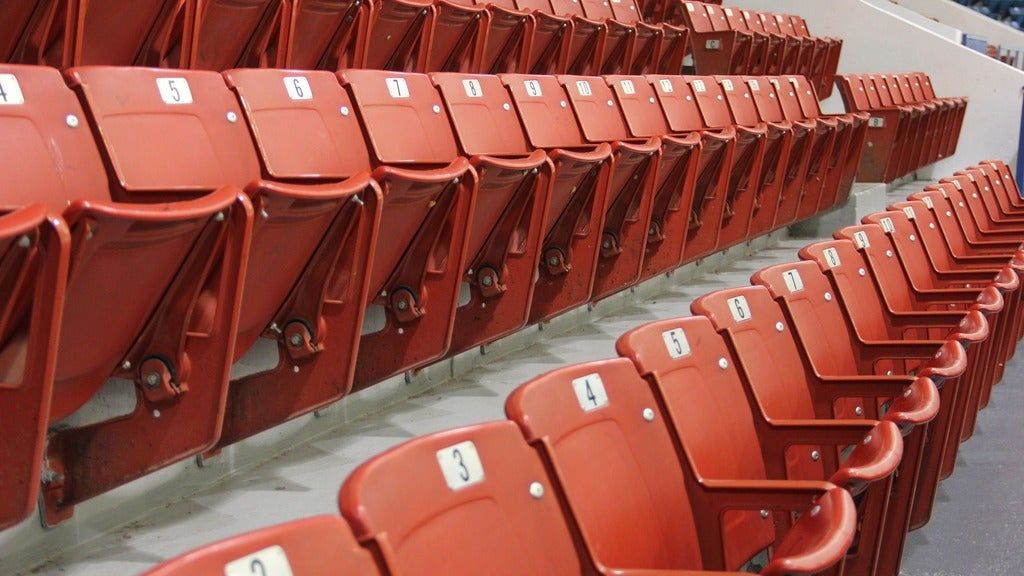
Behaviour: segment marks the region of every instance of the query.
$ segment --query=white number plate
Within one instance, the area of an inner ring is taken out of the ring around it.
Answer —
[[[677,359],[691,355],[691,349],[685,334],[681,328],[677,328],[661,333],[669,356],[673,359]]]
[[[793,269],[783,272],[783,279],[790,293],[798,292],[804,290],[804,284],[801,276],[798,270]]]
[[[462,82],[467,97],[474,98],[478,98],[483,97],[482,85],[478,79],[464,79]]]
[[[409,98],[410,96],[409,88],[405,78],[397,77],[385,78],[386,85],[389,93],[392,98]]]
[[[541,87],[539,82],[535,80],[524,80],[524,86],[525,90],[528,96],[535,97],[542,97],[542,92]]]
[[[828,248],[823,251],[823,255],[826,261],[830,268],[835,268],[841,265],[841,261],[836,248]]]
[[[635,86],[631,80],[623,80],[619,83],[624,93],[628,95],[632,95],[636,93]]]
[[[19,105],[24,104],[24,97],[17,79],[13,74],[0,74],[0,105]]]
[[[573,380],[572,385],[578,401],[584,412],[589,412],[608,405],[609,400],[602,380],[599,374],[593,373]]]
[[[224,568],[224,576],[294,576],[291,567],[284,549],[275,545],[261,550],[249,555],[227,563]]]
[[[436,456],[446,483],[451,490],[459,490],[483,481],[484,477],[484,470],[474,443],[470,440],[437,451]]]
[[[165,104],[172,105],[192,104],[193,100],[189,84],[185,78],[158,78],[156,81],[161,98]]]
[[[854,239],[858,247],[862,249],[870,247],[870,243],[866,232],[862,231],[854,232]]]
[[[728,300],[727,303],[732,316],[736,322],[743,322],[751,319],[752,315],[747,302],[744,296],[738,296]]]
[[[286,77],[283,79],[287,93],[292,100],[312,100],[312,91],[307,77],[296,76],[294,77]]]
[[[586,80],[579,80],[575,82],[578,94],[585,97],[592,96],[592,89],[590,83]]]

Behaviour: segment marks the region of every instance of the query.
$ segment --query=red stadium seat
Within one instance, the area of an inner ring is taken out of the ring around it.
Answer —
[[[36,507],[50,408],[62,305],[67,282],[70,236],[67,226],[61,219],[48,216],[46,207],[39,203],[20,208],[0,207],[0,271],[0,411],[4,416],[0,423],[0,434],[5,439],[0,458],[0,487],[6,495],[0,503],[0,530],[16,524],[29,515]],[[8,94],[5,99],[14,101],[11,79],[0,77],[0,84]],[[14,154],[13,146],[21,146],[21,142],[12,142],[12,147],[0,146],[5,154]],[[7,176],[11,175],[5,168],[2,173]]]
[[[0,107],[0,124],[12,149],[3,155],[2,171],[10,185],[5,201],[8,206],[44,201],[50,210],[62,213],[71,231],[71,258],[57,358],[42,503],[45,524],[52,525],[68,517],[79,502],[212,446],[219,435],[241,301],[242,278],[251,230],[252,205],[240,189],[225,181],[209,188],[158,189],[132,186],[142,180],[159,177],[172,160],[159,154],[196,150],[177,137],[158,138],[131,119],[107,126],[106,137],[134,136],[136,159],[114,154],[124,171],[107,173],[86,115],[56,69],[6,65],[1,72],[20,85],[24,103]],[[111,380],[125,399],[116,417],[72,416]],[[126,83],[152,99],[161,100],[157,82]],[[244,126],[224,128],[249,146]],[[194,179],[211,173],[197,168]],[[218,108],[218,118],[224,122],[224,108]]]
[[[407,370],[424,366],[443,357],[450,347],[460,290],[466,269],[469,230],[478,187],[478,177],[467,159],[459,155],[457,143],[439,93],[426,75],[397,73],[375,70],[350,70],[338,72],[368,141],[374,178],[379,182],[385,198],[381,226],[370,276],[370,320],[366,321],[361,339],[354,386],[357,390]]]
[[[806,335],[791,334],[782,311],[764,286],[719,290],[699,298],[690,306],[693,312],[707,316],[719,332],[725,335],[755,399],[767,418],[800,419],[819,419],[873,417],[878,415],[877,406],[891,398],[919,400],[927,391],[903,397],[906,387],[916,384],[914,377],[893,377],[842,373],[841,368],[825,375],[817,371],[822,362],[809,362]],[[898,427],[912,425],[925,416],[924,410],[912,405],[893,409],[892,417],[876,423],[865,439],[842,461],[840,449],[826,450],[820,445],[795,445],[787,447],[785,464],[788,477],[796,479],[821,478],[824,472],[832,473],[830,480],[854,493],[865,492],[861,501],[858,545],[846,561],[853,573],[869,573],[875,552],[882,543],[883,520],[890,494],[891,477],[900,463],[903,447]]]
[[[54,3],[49,0],[10,0],[0,4],[0,62],[14,62],[23,60],[21,53],[25,48],[23,40],[32,29],[30,25],[34,19],[39,17],[37,12],[44,12]]]
[[[638,139],[660,137],[661,147],[653,193],[653,205],[649,228],[646,235],[646,243],[640,280],[645,280],[658,274],[672,270],[681,264],[700,157],[701,138],[700,133],[672,134],[657,98],[655,87],[643,76],[606,76],[605,80],[614,93],[630,137]]]
[[[793,126],[788,122],[766,121],[761,117],[753,88],[760,88],[763,81],[766,89],[770,89],[764,78],[751,84],[742,76],[716,77],[722,88],[734,121],[737,125],[762,133],[761,152],[751,151],[760,155],[762,159],[760,168],[751,173],[754,179],[745,185],[753,190],[754,200],[750,209],[747,238],[753,238],[773,230],[779,205],[782,200],[782,184],[789,164],[793,135]]]
[[[746,74],[751,72],[750,67],[755,38],[753,32],[744,30],[731,29],[720,7],[690,0],[681,2],[669,2],[665,20],[685,25],[690,31],[694,62],[697,74],[707,76],[715,74]]]
[[[743,536],[722,526],[740,510],[793,511],[815,506],[806,516],[815,526],[795,524],[791,532],[777,544],[776,553],[762,574],[816,573],[834,564],[850,544],[842,496],[825,483],[787,483],[744,478],[722,479],[697,475],[662,416],[655,397],[627,358],[576,365],[550,372],[522,385],[506,400],[506,414],[520,425],[527,438],[548,460],[582,534],[583,543],[598,565],[614,570],[738,570],[746,559],[734,554],[744,549],[735,541],[725,545],[725,540]],[[817,565],[796,568],[788,563],[801,560]],[[770,537],[770,531],[761,538],[764,544]],[[645,490],[629,489],[641,485]]]
[[[792,224],[796,219],[813,151],[812,141],[817,122],[804,120],[795,99],[791,102],[795,120],[788,120],[770,78],[760,77],[742,77],[747,85],[759,118],[775,130],[789,130],[779,143],[767,150],[763,178],[764,186],[778,196],[770,228],[774,230]]]
[[[528,322],[534,291],[534,278],[537,272],[543,248],[545,220],[548,216],[553,167],[542,150],[534,150],[529,146],[517,115],[512,109],[509,94],[496,76],[435,73],[430,76],[447,109],[461,154],[469,159],[477,173],[479,181],[463,280],[463,292],[468,291],[468,301],[463,297],[458,308],[450,353],[454,354],[496,339],[524,326]]]
[[[207,545],[164,563],[146,572],[144,576],[211,576],[225,574],[293,574],[297,575],[342,574],[354,576],[377,576],[381,574],[369,551],[360,547],[343,519],[337,516],[318,516],[269,527]]]
[[[591,144],[609,143],[613,151],[609,186],[606,193],[600,254],[595,275],[591,300],[596,301],[634,285],[639,280],[649,233],[661,150],[660,136],[637,139],[631,138],[612,90],[601,77],[559,76],[558,80],[567,95],[585,141]]]
[[[612,149],[608,143],[589,144],[582,135],[564,89],[553,76],[501,75],[501,80],[510,95],[531,147],[546,150],[554,167],[550,205],[545,224],[543,253],[530,316],[530,323],[546,320],[590,300],[601,246],[606,204],[612,170]]]
[[[543,574],[554,576],[579,576],[592,573],[577,554],[570,525],[564,516],[560,495],[552,484],[538,454],[527,445],[514,423],[496,422],[422,436],[398,446],[364,463],[349,476],[339,493],[340,508],[360,543],[379,551],[388,574],[472,576],[482,574],[500,576]]]
[[[277,43],[268,43],[269,52],[265,59],[270,65],[285,68],[315,69],[332,71],[349,68],[358,68],[364,66],[369,28],[374,3],[360,0],[284,0],[282,25],[278,33],[283,37],[284,53],[280,53],[281,37]]]

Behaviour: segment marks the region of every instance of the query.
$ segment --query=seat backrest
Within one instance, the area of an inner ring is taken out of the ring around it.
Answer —
[[[751,31],[740,9],[723,6],[721,10],[724,14],[730,29],[738,31]]]
[[[680,133],[699,131],[704,128],[704,123],[690,84],[682,76],[656,75],[648,75],[647,78],[655,89],[656,94],[666,118],[671,132]]]
[[[714,28],[711,18],[708,14],[705,3],[701,2],[687,0],[682,2],[684,10],[680,11],[684,14],[685,23],[692,33],[698,34],[712,32]]]
[[[337,73],[357,110],[375,162],[387,165],[447,165],[459,155],[451,125],[438,92],[427,75],[376,70],[346,70]]]
[[[584,145],[585,141],[565,92],[555,76],[506,74],[499,77],[510,94],[532,147],[546,149],[576,147]]]
[[[889,332],[883,314],[885,304],[863,256],[852,242],[844,239],[818,242],[805,246],[800,252],[801,258],[815,263],[824,274],[831,279],[831,284],[839,294],[858,335],[865,340],[884,340],[893,337]]]
[[[745,22],[747,26],[751,31],[763,33],[768,33],[760,17],[759,13],[751,10],[744,9],[740,11],[742,14]]]
[[[932,263],[918,234],[915,226],[908,216],[908,213],[901,210],[891,210],[889,211],[872,213],[864,217],[863,222],[877,224],[889,238],[889,240],[897,250],[898,258],[911,278],[922,278],[930,276],[932,268]],[[916,217],[916,211],[911,207],[908,211]]]
[[[180,51],[189,47],[180,45],[183,41],[181,27],[191,25],[182,21],[191,14],[191,0],[135,0],[128,2],[117,0],[70,0],[78,5],[80,28],[76,59],[76,65],[113,65],[126,66],[140,64],[157,65],[158,54],[147,53],[151,51],[161,52],[170,49],[179,51],[172,57],[172,65],[179,65],[181,56]]]
[[[884,299],[892,309],[904,311],[914,309],[914,301],[908,281],[890,240],[880,226],[873,224],[863,224],[841,228],[834,233],[834,238],[850,240],[864,256],[882,292]]]
[[[908,74],[894,74],[890,76],[895,80],[900,92],[902,99],[904,103],[913,103],[921,101],[914,94],[911,81]]]
[[[723,9],[719,6],[710,3],[705,5],[705,10],[711,23],[712,27],[715,31],[723,31],[730,30],[729,24]]]
[[[719,332],[727,336],[734,354],[770,418],[813,418],[815,414],[811,401],[804,361],[780,308],[766,288],[761,285],[712,292],[695,300],[691,307],[694,313],[707,316]]]
[[[464,155],[525,156],[533,150],[528,144],[523,129],[508,92],[497,76],[450,73],[434,73],[429,76],[440,93],[449,115],[460,150]]]
[[[966,233],[954,211],[954,207],[949,198],[947,188],[955,188],[951,185],[945,184],[938,184],[923,191],[914,193],[911,197],[924,203],[934,217],[934,221],[942,232],[944,239],[955,253],[963,255],[971,252]]]
[[[110,201],[107,177],[97,145],[88,127],[86,117],[77,99],[56,69],[36,66],[0,65],[0,90],[4,103],[0,108],[0,168],[0,176],[4,183],[3,197],[0,201],[0,212],[35,202],[43,202],[55,213],[61,213],[70,201],[77,199]]]
[[[757,14],[764,28],[767,32],[779,35],[787,35],[784,31],[783,32],[775,18],[775,15],[769,12],[761,12]]]
[[[322,71],[292,71],[272,69],[239,69],[223,73],[227,84],[236,92],[248,122],[266,174],[273,179],[323,181],[340,180],[370,169],[370,161],[359,123],[348,95],[340,86],[334,73]]]
[[[781,103],[774,88],[767,77],[743,77],[743,80],[746,84],[756,107],[758,116],[762,122],[781,122],[786,120]]]
[[[695,316],[651,322],[624,334],[615,344],[619,354],[632,360],[640,373],[650,382],[663,404],[667,416],[696,472],[703,478],[724,479],[763,480],[767,478],[761,447],[747,393],[725,343],[706,317]],[[726,524],[731,528],[724,538],[728,557],[749,558],[772,543],[774,539],[774,527],[756,512],[736,512],[744,516]]]
[[[80,95],[95,131],[101,135],[101,145],[114,180],[116,199],[131,201],[165,201],[185,195],[198,195],[229,185],[244,186],[260,177],[260,167],[250,134],[237,100],[219,73],[145,68],[80,67],[68,71],[69,83]]]
[[[929,76],[923,73],[917,73],[917,75],[920,80],[922,89],[925,99],[929,100],[933,100],[937,97]]]
[[[620,23],[633,24],[643,21],[642,15],[640,9],[636,0],[609,0],[614,19]]]
[[[786,119],[792,121],[802,120],[807,118],[804,113],[799,99],[797,96],[794,86],[783,77],[773,77],[768,80],[775,92]]]
[[[381,574],[368,550],[359,546],[345,521],[339,516],[324,515],[290,522],[255,531],[202,547],[162,564],[147,572],[145,576],[193,576],[197,574],[300,574],[335,573],[350,576],[376,576]]]
[[[800,105],[805,118],[809,118],[813,119],[821,116],[820,104],[813,85],[803,76],[788,76],[787,79],[793,88]]]
[[[610,5],[609,0],[579,0],[578,4],[582,9],[585,17],[596,20],[613,19],[616,17]]]
[[[905,79],[908,84],[913,95],[913,102],[919,103],[927,100],[924,95],[923,89],[920,78],[920,75],[915,73],[908,74],[901,74],[901,78]]]
[[[869,76],[874,83],[880,101],[883,107],[891,107],[899,103],[894,96],[889,76],[884,74],[876,75]]]
[[[254,65],[248,55],[265,51],[267,43],[281,23],[282,0],[197,0],[196,23],[194,31],[191,67],[196,69],[220,71],[244,65]]]
[[[848,111],[854,112],[870,110],[872,107],[867,95],[867,90],[863,80],[860,75],[854,74],[851,74],[840,77],[840,87]]]
[[[945,239],[944,235],[935,214],[932,210],[933,202],[932,197],[926,197],[922,200],[915,200],[896,202],[890,205],[891,209],[902,211],[908,220],[912,221],[913,227],[916,231],[930,262],[940,269],[945,270],[954,270],[957,266],[949,251],[949,241]]]
[[[379,549],[388,573],[412,576],[450,575],[455,576],[546,574],[554,576],[577,576],[583,573],[559,496],[549,480],[540,456],[527,444],[514,422],[494,422],[427,435],[404,443],[367,461],[353,472],[342,486],[339,498],[341,512],[349,522],[358,540]]]
[[[810,37],[811,35],[805,19],[803,17],[796,15],[790,15],[789,18],[794,28],[799,36],[804,37]]]
[[[44,0],[7,0],[0,3],[0,62],[9,62],[15,49],[27,28],[34,12]]]
[[[760,270],[752,276],[752,283],[765,286],[776,300],[782,305],[808,359],[818,373],[824,375],[848,375],[860,373],[861,368],[855,356],[856,343],[847,319],[829,281],[814,262],[804,261],[777,265]]]
[[[710,129],[721,129],[733,125],[732,117],[721,86],[720,86],[713,76],[683,76],[684,80],[690,87],[699,109],[704,123],[704,127]]]
[[[874,75],[861,75],[861,80],[865,90],[865,95],[869,105],[867,110],[875,110],[880,109],[886,106],[883,102],[877,84],[877,77]]]
[[[613,359],[572,366],[541,375],[516,389],[506,401],[506,414],[520,425],[528,441],[540,445],[552,463],[585,542],[600,565],[636,569],[699,569],[702,564],[695,526],[680,459],[652,393],[629,359]]]
[[[557,77],[568,97],[586,141],[593,143],[622,141],[630,137],[617,102],[613,95],[612,90],[601,77],[594,77],[564,75]]]
[[[790,19],[787,15],[779,14],[772,14],[772,18],[779,28],[782,34],[792,37],[799,37],[799,36]]]
[[[611,75],[603,77],[613,92],[624,119],[630,135],[637,138],[646,138],[654,136],[663,136],[670,132],[667,121],[658,100],[655,87],[643,76],[622,76]]]
[[[761,121],[758,112],[757,107],[749,86],[742,76],[715,76],[724,94],[735,124],[748,127],[757,125]]]

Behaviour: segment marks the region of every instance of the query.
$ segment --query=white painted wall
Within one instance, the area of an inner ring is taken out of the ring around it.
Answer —
[[[1007,48],[1024,49],[1024,33],[1009,26],[949,0],[878,0],[893,3],[914,11],[926,17],[937,21],[971,35],[983,37],[991,44],[997,44]]]
[[[962,46],[922,25],[900,17],[867,0],[744,0],[743,5],[752,9],[799,14],[805,17],[812,34],[844,38],[844,44],[839,73],[875,73],[921,71],[929,74],[938,96],[967,96],[971,99],[956,155],[920,172],[922,178],[940,177],[986,158],[997,158],[1016,163],[1024,73]],[[836,95],[825,103],[826,111],[842,110],[841,102]],[[939,4],[939,0],[924,0]]]
[[[956,43],[962,43],[963,31],[955,26],[922,13],[905,4],[900,0],[865,0],[868,2],[901,18],[927,29]],[[952,3],[947,0],[924,0],[924,4],[928,5]]]

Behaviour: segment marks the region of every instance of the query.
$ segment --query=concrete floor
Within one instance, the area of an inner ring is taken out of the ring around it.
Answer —
[[[503,417],[503,401],[510,391],[533,376],[562,365],[614,356],[614,341],[622,332],[647,321],[687,314],[691,300],[708,291],[747,283],[751,272],[776,263],[794,260],[798,248],[844,223],[852,223],[866,211],[880,209],[885,201],[905,196],[915,184],[887,191],[845,213],[828,215],[819,226],[802,229],[810,238],[781,240],[776,246],[729,263],[704,267],[694,279],[680,285],[666,284],[651,294],[628,298],[613,307],[575,313],[587,317],[574,324],[554,324],[545,330],[528,329],[528,342],[507,348],[512,351],[501,357],[502,346],[495,346],[484,360],[477,354],[452,362],[452,377],[418,395],[413,381],[406,401],[360,400],[372,407],[353,419],[308,418],[292,426],[291,435],[273,430],[261,449],[270,454],[222,475],[196,470],[168,480],[186,483],[179,498],[166,498],[151,486],[135,489],[132,505],[150,504],[144,513],[129,509],[117,527],[108,530],[85,513],[78,525],[37,537],[58,542],[58,553],[41,565],[19,556],[14,542],[0,542],[0,574],[91,575],[135,574],[187,550],[252,529],[316,514],[336,512],[335,495],[346,475],[365,459],[413,436]],[[1024,356],[1009,365],[1004,382],[994,392],[991,406],[982,414],[977,435],[964,446],[955,476],[942,484],[932,523],[911,536],[903,570],[906,576],[1024,576],[1021,550],[1024,545],[1024,492],[1019,479],[1024,477],[1024,452],[1017,443],[1022,434]],[[117,517],[117,500],[104,500],[94,506],[91,517]],[[152,502],[147,500],[147,490],[153,490]],[[339,410],[354,410],[352,402]],[[61,539],[75,543],[59,546]]]

